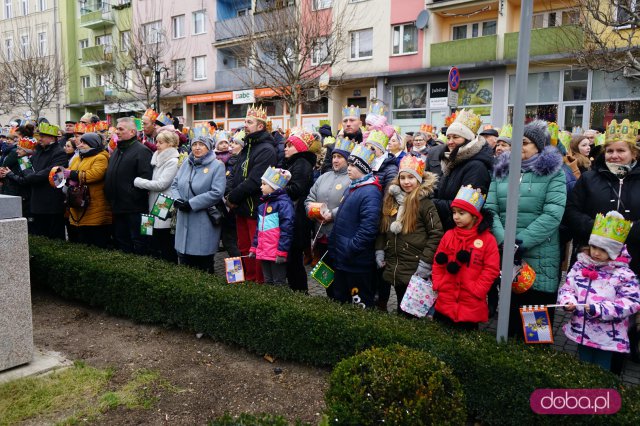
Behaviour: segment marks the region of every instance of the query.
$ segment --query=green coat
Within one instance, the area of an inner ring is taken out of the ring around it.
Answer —
[[[518,209],[516,239],[520,239],[525,250],[523,258],[536,272],[536,279],[533,286],[535,290],[551,293],[557,291],[559,280],[560,246],[558,229],[563,216],[566,202],[566,179],[562,167],[562,157],[555,147],[547,147],[540,153],[532,171],[522,173],[520,181],[520,195]],[[494,174],[487,197],[486,208],[494,214],[493,233],[499,245],[503,243],[507,203],[509,154],[498,157],[494,170]]]
[[[383,274],[383,279],[393,285],[407,286],[412,276],[416,271],[420,260],[432,265],[436,249],[443,235],[443,229],[435,205],[428,197],[432,194],[437,179],[435,175],[427,173],[420,190],[422,191],[419,207],[418,218],[414,232],[407,234],[400,233],[396,234],[389,230],[379,235],[376,241],[376,250],[385,250],[385,260],[386,264]],[[392,221],[397,220],[399,209],[391,214]]]

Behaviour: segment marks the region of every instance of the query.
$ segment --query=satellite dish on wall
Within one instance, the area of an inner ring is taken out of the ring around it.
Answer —
[[[422,10],[418,15],[416,19],[416,24],[415,24],[418,29],[424,29],[428,27],[428,24],[430,15],[428,11],[426,10]]]

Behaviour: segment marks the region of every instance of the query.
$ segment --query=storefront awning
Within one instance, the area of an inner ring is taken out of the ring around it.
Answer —
[[[207,94],[191,95],[187,96],[186,99],[187,104],[191,104],[211,102],[224,101],[233,99],[233,91],[226,91],[224,92],[211,93]],[[259,88],[254,90],[254,95],[256,98],[267,97],[272,97],[278,95],[275,91],[270,88]]]

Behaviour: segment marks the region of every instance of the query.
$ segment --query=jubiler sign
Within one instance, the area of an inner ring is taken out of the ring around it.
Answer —
[[[243,90],[241,91],[233,91],[233,104],[240,104],[255,103],[255,95],[254,90]]]

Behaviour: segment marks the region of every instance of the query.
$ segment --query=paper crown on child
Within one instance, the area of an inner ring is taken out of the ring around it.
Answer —
[[[265,124],[268,120],[267,112],[265,108],[253,104],[247,111],[246,118],[256,118],[254,119],[264,122]]]
[[[553,122],[549,122],[548,125],[548,129],[550,136],[550,141],[551,145],[556,146],[557,146],[559,138],[559,127],[557,123]]]
[[[215,132],[214,137],[214,138],[216,145],[221,141],[225,141],[229,142],[231,140],[231,136],[229,132],[223,130],[219,130]]]
[[[419,158],[412,155],[405,155],[401,161],[399,167],[399,173],[406,172],[412,175],[422,184],[425,168],[425,163]]]
[[[434,133],[434,129],[433,125],[424,123],[426,124],[424,124],[421,125],[419,130],[420,132],[429,133]]]
[[[478,216],[485,202],[485,197],[479,188],[474,188],[470,185],[466,186],[462,186],[459,190],[450,207],[457,207],[469,212],[476,216]]]
[[[335,143],[332,153],[338,154],[342,155],[347,160],[349,156],[353,150],[355,146],[355,142],[349,139],[339,137]]]
[[[233,135],[233,141],[237,143],[241,143],[244,147],[244,139],[246,135],[246,134],[245,130],[240,130]]]
[[[152,122],[156,121],[157,118],[159,114],[154,110],[150,108],[146,110],[143,116],[143,118],[145,117],[149,118]]]
[[[382,102],[375,100],[377,101],[371,102],[369,108],[368,115],[384,116],[387,112],[386,108],[383,103],[380,103]]]
[[[375,157],[374,151],[368,148],[363,144],[357,144],[351,152],[347,160],[351,164],[360,169],[363,173],[368,174],[372,172],[372,168],[371,166]]]
[[[280,168],[270,167],[265,170],[265,171],[261,179],[274,189],[283,189],[287,184],[291,178],[291,173],[288,171]]]
[[[389,137],[382,131],[376,130],[371,130],[368,135],[364,142],[366,144],[370,144],[374,146],[384,152],[385,151],[389,141]]]
[[[78,134],[82,134],[86,133],[86,124],[82,122],[77,122],[74,126],[73,134],[74,133]]]
[[[17,145],[19,147],[25,151],[29,154],[33,153],[37,145],[37,141],[36,140],[32,138],[23,137],[18,140]]]
[[[161,112],[157,117],[155,121],[156,121],[156,124],[163,126],[171,125],[172,123],[172,119],[167,116],[164,112]]]
[[[41,135],[45,135],[57,137],[59,132],[59,127],[53,124],[44,122],[41,122],[38,126],[37,133]]]
[[[617,211],[610,211],[606,215],[597,214],[588,244],[604,249],[609,255],[610,259],[615,259],[619,256],[631,228],[631,221],[625,220],[623,216]]]
[[[473,110],[468,110],[464,109],[457,114],[454,122],[449,125],[446,132],[447,136],[454,134],[463,137],[468,140],[474,140],[482,122],[479,116],[473,113]]]
[[[359,118],[360,116],[360,108],[356,106],[352,105],[351,106],[347,106],[343,107],[342,112],[342,118],[345,119],[345,118],[350,117]]]
[[[616,120],[612,120],[607,127],[605,139],[605,144],[621,141],[634,145],[635,145],[636,141],[636,137],[638,133],[638,128],[635,124],[633,125],[628,119],[624,119],[618,124]]]
[[[499,137],[509,138],[509,140],[512,136],[512,125],[510,124],[505,124],[502,128],[499,133]]]
[[[94,131],[97,132],[103,132],[108,130],[109,128],[108,122],[106,121],[100,121],[97,123],[95,123]]]

